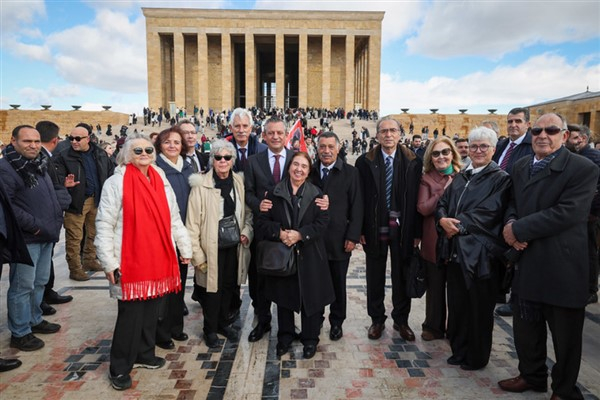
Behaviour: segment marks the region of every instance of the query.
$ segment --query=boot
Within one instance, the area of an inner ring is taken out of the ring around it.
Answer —
[[[76,281],[86,281],[90,279],[90,278],[81,268],[79,269],[71,269],[70,273],[69,278]]]

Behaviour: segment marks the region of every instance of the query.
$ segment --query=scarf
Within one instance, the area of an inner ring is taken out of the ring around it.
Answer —
[[[9,144],[3,151],[4,156],[8,161],[12,167],[23,180],[25,184],[28,188],[34,188],[38,183],[38,176],[44,176],[47,170],[48,157],[41,151],[39,153],[34,159],[28,159],[18,153],[12,144]]]
[[[440,170],[438,168],[438,172],[443,175],[450,175],[454,173],[454,167],[451,163],[447,168]]]
[[[180,156],[178,157],[177,162],[176,164],[171,161],[162,153],[161,152],[158,156],[168,165],[170,166],[178,172],[182,172],[184,165],[184,161],[182,157]]]
[[[172,241],[170,210],[165,191],[163,180],[154,168],[150,167],[148,171],[149,181],[135,165],[127,164],[123,180],[123,226],[121,264],[123,300],[147,299],[161,296],[167,293],[181,291],[181,281],[177,257]]]
[[[235,197],[235,192],[233,186],[233,179],[231,171],[227,177],[223,179],[219,178],[217,174],[213,168],[213,177],[215,184],[215,188],[220,189],[222,197],[224,201],[223,212],[223,216],[226,217],[235,214],[235,202],[231,195],[232,190]]]

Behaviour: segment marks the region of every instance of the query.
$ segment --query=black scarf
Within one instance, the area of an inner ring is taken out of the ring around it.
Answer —
[[[230,170],[228,177],[220,179],[213,168],[213,178],[215,182],[215,188],[220,189],[222,198],[224,199],[223,216],[226,217],[235,213],[235,201],[230,194],[233,189],[233,178]],[[235,197],[235,190],[234,195]]]
[[[9,144],[3,151],[4,156],[13,168],[23,180],[25,184],[28,188],[32,188],[38,185],[38,179],[37,175],[44,176],[47,170],[48,158],[41,150],[35,159],[28,159],[18,153],[12,144]]]

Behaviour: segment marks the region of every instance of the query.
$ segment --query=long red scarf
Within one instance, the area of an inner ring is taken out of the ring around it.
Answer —
[[[121,276],[123,300],[147,299],[160,296],[167,293],[181,290],[181,281],[177,257],[171,238],[171,223],[170,210],[167,199],[162,178],[151,166],[148,170],[148,178],[136,167],[130,164],[126,168],[123,181],[123,226],[121,260]]]

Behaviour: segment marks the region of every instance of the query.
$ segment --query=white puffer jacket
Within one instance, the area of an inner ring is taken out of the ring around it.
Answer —
[[[94,243],[96,247],[98,259],[106,272],[111,272],[120,267],[122,239],[122,231],[123,215],[122,210],[123,180],[126,166],[118,166],[111,177],[107,179],[103,187],[96,219],[96,235]],[[159,168],[151,165],[163,180],[168,203],[170,208],[173,246],[177,248],[183,258],[192,258],[192,246],[189,234],[181,219],[175,195],[163,171]],[[111,297],[119,298],[120,284],[119,287],[111,287]],[[140,247],[138,251],[144,251],[144,247]],[[147,246],[153,246],[149,242]]]

